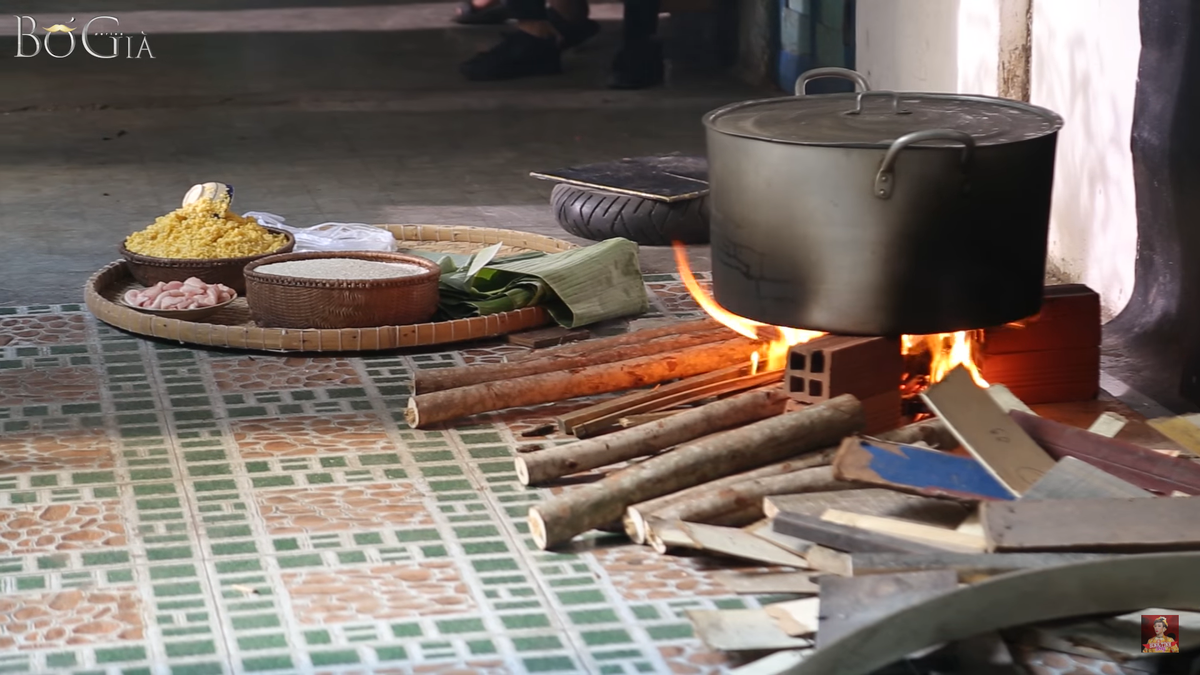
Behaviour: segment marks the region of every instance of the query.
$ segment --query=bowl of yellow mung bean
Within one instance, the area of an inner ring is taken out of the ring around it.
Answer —
[[[241,293],[245,293],[244,267],[250,263],[270,255],[290,252],[296,244],[291,233],[261,226],[253,219],[240,216],[230,211],[227,196],[216,199],[199,199],[156,219],[149,227],[129,235],[119,248],[134,279],[148,288],[160,282],[181,281],[194,277],[210,284],[223,284]]]

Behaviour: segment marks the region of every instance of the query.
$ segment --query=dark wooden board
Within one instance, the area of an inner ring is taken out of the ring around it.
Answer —
[[[591,336],[591,332],[587,329],[580,328],[570,329],[559,326],[509,334],[507,340],[510,344],[514,344],[532,349],[540,349],[586,339]]]
[[[1144,552],[1200,549],[1200,497],[1179,498],[1078,500],[1041,500],[983,504],[980,517],[989,546],[994,551],[1033,551]]]
[[[907,606],[919,603],[957,588],[958,578],[953,570],[932,570],[926,571],[876,575],[861,577],[840,577],[832,574],[819,577],[820,591],[819,628],[817,635],[818,649],[878,618]]]
[[[902,539],[825,521],[817,517],[781,512],[773,520],[772,527],[777,532],[809,541],[824,547],[852,553],[859,552],[930,553],[942,550],[933,547]]]
[[[1112,554],[1072,553],[1014,553],[974,554],[947,552],[930,554],[856,553],[851,555],[849,572],[855,576],[930,570],[947,569],[955,571],[961,580],[970,582],[983,578],[1016,571],[1043,568],[1107,558]]]
[[[697,198],[709,194],[708,166],[706,158],[675,155],[630,158],[607,162],[543,171],[530,172],[532,177],[594,189],[639,197],[656,201],[673,202]]]
[[[1067,456],[1063,458],[1020,498],[1025,501],[1038,500],[1132,498],[1154,498],[1153,494],[1144,490],[1074,457]]]
[[[1018,411],[1010,411],[1009,416],[1052,457],[1059,459],[1066,456],[1073,456],[1143,489],[1165,494],[1179,491],[1188,494],[1200,494],[1200,464],[1184,458],[1173,458],[1121,440],[1107,438],[1087,431]]]
[[[840,480],[859,482],[927,496],[945,496],[976,501],[992,499],[1011,500],[1013,495],[975,459],[920,447],[848,437],[843,443],[833,462],[835,476]]]

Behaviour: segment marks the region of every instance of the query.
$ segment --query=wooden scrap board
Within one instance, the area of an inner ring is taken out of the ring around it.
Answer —
[[[939,549],[910,541],[824,521],[819,518],[784,512],[777,515],[772,524],[776,531],[810,541],[821,546],[847,552],[881,552],[932,553]]]
[[[833,462],[834,474],[837,479],[881,486],[895,490],[931,496],[943,496],[976,501],[994,499],[1007,500],[1013,498],[1012,493],[999,482],[981,463],[972,458],[914,446],[888,443],[851,437],[845,440]]]
[[[1154,495],[1074,457],[1068,456],[1062,458],[1055,467],[1030,488],[1022,497],[1023,501],[1043,499],[1095,499],[1118,498],[1152,498]]]
[[[942,418],[965,448],[997,479],[1015,495],[1021,495],[1055,465],[1054,460],[1025,433],[984,390],[976,386],[966,368],[958,366],[940,382],[930,387],[921,394],[922,399]]]
[[[995,551],[1051,551],[1136,552],[1186,550],[1200,549],[1200,497],[1176,498],[1032,501],[986,503],[981,508],[981,518],[990,548]]]
[[[739,610],[688,610],[685,614],[692,623],[698,638],[710,648],[721,651],[755,651],[804,648],[813,645],[811,640],[789,636],[779,626],[775,618],[762,609],[743,609]]]
[[[552,170],[531,172],[531,177],[593,189],[638,197],[661,202],[677,202],[701,197],[709,193],[707,160],[702,157],[693,157],[674,154],[670,155],[632,158]]]
[[[956,501],[919,496],[882,488],[861,489],[831,492],[768,496],[764,498],[764,513],[771,518],[781,512],[786,512],[810,516],[821,516],[828,508],[866,515],[907,519],[952,528],[966,518],[969,512],[966,506]]]
[[[1015,571],[1043,568],[1101,559],[1109,556],[1105,554],[1075,553],[1022,553],[966,554],[946,552],[928,554],[855,553],[850,556],[850,572],[855,576],[902,572],[948,569],[956,572],[962,581],[970,581]]]

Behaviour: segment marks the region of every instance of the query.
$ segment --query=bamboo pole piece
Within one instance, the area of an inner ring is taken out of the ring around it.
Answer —
[[[526,376],[418,395],[410,398],[405,414],[408,424],[414,428],[425,428],[437,423],[506,408],[533,405],[639,387],[728,367],[747,360],[749,356],[761,343],[744,338],[697,346],[668,354],[655,354],[635,359]]]
[[[835,443],[846,436],[861,430],[865,422],[861,403],[853,396],[845,395],[797,411],[776,416],[679,446],[668,452],[647,459],[595,482],[557,496],[530,509],[529,520],[534,540],[542,550],[567,542],[578,534],[621,517],[629,505],[735,473],[758,467]]]
[[[636,344],[607,346],[592,345],[591,349],[579,353],[553,354],[511,362],[481,364],[459,367],[419,370],[413,376],[413,391],[418,395],[483,383],[556,371],[628,360],[653,354],[659,354],[704,344],[726,341],[738,337],[733,331],[722,327],[713,330],[687,332],[639,340]]]
[[[626,533],[636,543],[646,543],[647,530],[646,521],[651,514],[658,516],[657,512],[677,503],[696,502],[707,500],[709,495],[725,490],[742,482],[766,478],[804,469],[830,465],[837,452],[838,445],[800,457],[793,458],[707,483],[641,503],[630,506],[623,517]],[[878,435],[881,440],[902,443],[926,442],[936,448],[953,448],[959,443],[945,424],[938,418],[932,418]],[[757,519],[762,517],[761,504],[759,499]],[[680,512],[686,512],[687,507],[679,506]]]
[[[710,317],[692,321],[675,323],[658,327],[639,330],[612,336],[597,338],[533,351],[508,359],[512,362],[585,354],[599,350],[638,344],[653,339],[695,332],[716,330],[725,327]],[[727,337],[735,332],[726,327]]]
[[[788,398],[782,390],[761,392],[750,392],[689,410],[672,417],[597,438],[584,440],[518,456],[513,460],[518,478],[523,485],[539,484],[559,477],[650,455],[658,451],[704,436],[782,413]]]
[[[655,392],[647,392],[649,400],[572,427],[571,432],[578,438],[587,438],[610,432],[620,426],[620,419],[631,413],[652,412],[679,405],[698,402],[709,398],[762,387],[770,384],[777,385],[772,389],[779,389],[778,383],[782,381],[784,371],[781,369],[749,375],[744,375],[670,394],[659,391]]]

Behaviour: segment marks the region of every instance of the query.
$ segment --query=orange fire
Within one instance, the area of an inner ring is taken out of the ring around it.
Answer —
[[[793,345],[807,342],[826,334],[822,332],[770,325],[741,317],[723,308],[699,285],[690,268],[685,246],[676,241],[673,245],[676,262],[681,278],[692,297],[703,310],[719,322],[740,334],[749,338],[768,340],[765,369],[777,370],[785,367],[788,350]],[[989,383],[983,378],[974,358],[973,347],[981,341],[983,331],[961,331],[930,335],[905,335],[901,337],[902,351],[906,355],[928,350],[932,356],[928,383],[932,384],[940,381],[958,365],[963,365],[971,374],[976,384],[981,387],[988,387]],[[761,366],[762,355],[756,352],[751,357],[751,372],[757,372]]]
[[[981,341],[982,331],[974,330],[928,335],[910,335],[902,336],[902,350],[905,355],[927,350],[931,353],[929,384],[940,382],[951,370],[960,365],[966,368],[978,386],[985,388],[991,386],[982,376],[980,369],[974,358],[973,347]]]
[[[826,333],[822,332],[776,326],[755,321],[736,315],[720,306],[699,284],[692,273],[687,258],[686,246],[674,241],[673,246],[677,268],[688,291],[703,310],[719,322],[745,337],[768,341],[765,368],[769,370],[779,370],[785,367],[789,348],[793,345],[807,342]],[[760,360],[763,355],[756,353],[752,357],[752,369],[756,371],[761,365]]]

